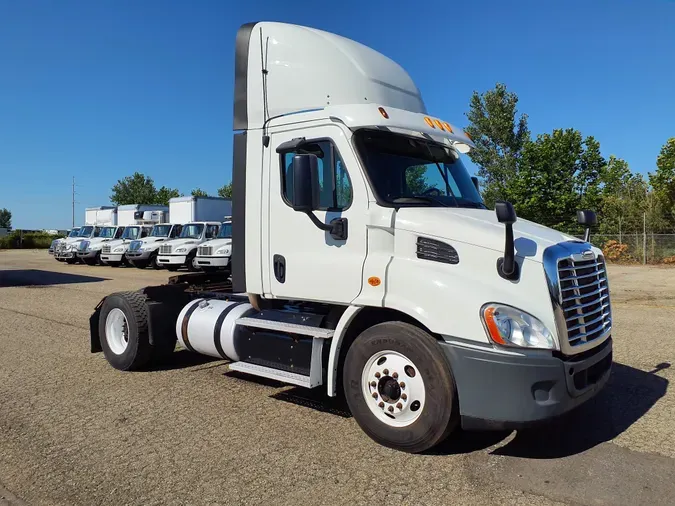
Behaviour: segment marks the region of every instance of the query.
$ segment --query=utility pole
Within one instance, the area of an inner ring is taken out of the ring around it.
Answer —
[[[72,226],[74,229],[75,225],[75,179],[73,175],[72,182]]]

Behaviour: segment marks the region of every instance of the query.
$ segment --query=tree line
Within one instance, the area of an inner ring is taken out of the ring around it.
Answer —
[[[641,233],[645,224],[650,233],[675,233],[675,137],[666,140],[656,160],[656,170],[644,176],[640,173],[632,172],[626,161],[614,155],[605,158],[601,155],[599,142],[593,136],[585,136],[574,128],[558,129],[532,137],[528,127],[528,116],[517,112],[518,97],[500,82],[494,88],[483,93],[474,92],[470,101],[467,131],[476,145],[469,153],[469,157],[479,168],[477,175],[481,182],[482,194],[488,206],[493,207],[495,200],[508,200],[513,204],[518,216],[557,229],[570,232],[577,231],[576,214],[577,209],[592,209],[598,213],[599,233]]]
[[[168,205],[170,199],[185,196],[179,190],[162,186],[158,190],[153,179],[150,177],[138,172],[134,172],[134,174],[121,179],[112,187],[111,191],[110,202],[116,205],[139,204],[147,204]],[[232,186],[230,182],[217,189],[216,195],[225,198],[231,198],[232,194]],[[200,188],[194,188],[191,193],[192,196],[203,197],[212,196]]]

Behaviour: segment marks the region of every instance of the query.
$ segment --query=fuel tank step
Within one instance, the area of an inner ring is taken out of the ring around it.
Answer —
[[[257,376],[275,380],[285,383],[291,384],[308,388],[312,387],[310,376],[303,375],[245,362],[235,362],[229,364],[229,369],[235,371],[251,374]]]
[[[266,320],[258,318],[244,317],[236,319],[236,325],[267,330],[272,330],[292,334],[296,334],[324,339],[332,338],[334,334],[334,330],[311,326],[270,320]]]

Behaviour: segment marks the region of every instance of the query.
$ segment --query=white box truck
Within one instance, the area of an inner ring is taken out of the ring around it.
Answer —
[[[230,261],[232,253],[232,225],[231,220],[226,220],[221,225],[217,237],[201,244],[197,249],[197,253],[195,261],[196,266],[201,270],[207,272],[211,272],[219,270],[228,270],[230,267]]]
[[[82,262],[88,265],[102,265],[101,255],[103,247],[107,243],[121,238],[125,230],[125,226],[103,226],[96,237],[79,242],[77,250],[77,258]]]
[[[55,252],[58,246],[67,239],[71,239],[75,238],[79,235],[80,227],[75,227],[68,231],[65,237],[59,238],[52,241],[48,250],[50,255],[55,255]],[[61,258],[60,261],[64,261]]]
[[[166,223],[169,219],[169,206],[159,205],[137,204],[120,205],[117,209],[118,224],[122,226],[133,225],[139,225],[144,221],[149,222],[145,224]]]
[[[188,196],[186,197],[178,197],[170,199],[169,204],[169,212],[172,223],[185,224],[193,222],[212,221],[222,221],[226,216],[230,216],[232,212],[232,203],[231,199],[216,197],[200,197]]]
[[[327,396],[344,395],[356,423],[377,443],[408,452],[421,452],[438,444],[460,424],[466,429],[519,427],[557,417],[590,400],[606,383],[612,367],[612,314],[605,260],[601,251],[587,242],[525,220],[518,220],[508,201],[488,210],[461,159],[475,145],[462,129],[428,112],[418,88],[403,68],[383,55],[352,40],[311,28],[263,21],[242,26],[237,34],[235,55],[232,242],[232,285],[218,272],[176,275],[168,284],[108,295],[98,304],[90,320],[92,352],[102,351],[110,365],[123,371],[141,368],[172,353],[176,340],[188,350],[230,361],[228,369],[310,388],[325,387]],[[590,227],[596,219],[591,211],[579,211],[579,221]]]
[[[113,226],[117,226],[117,207],[113,206],[100,206],[96,207],[85,208],[85,225]]]

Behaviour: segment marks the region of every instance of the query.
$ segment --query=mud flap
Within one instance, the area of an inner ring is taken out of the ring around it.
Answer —
[[[99,302],[95,308],[94,313],[90,316],[89,320],[90,332],[90,349],[91,353],[95,353],[102,352],[102,348],[100,342],[99,327],[99,323],[101,308],[105,300],[105,298]]]

